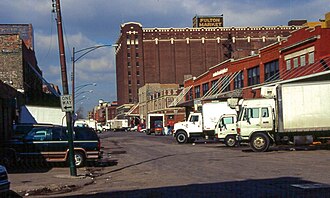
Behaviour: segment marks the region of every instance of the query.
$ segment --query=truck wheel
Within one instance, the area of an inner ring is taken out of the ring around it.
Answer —
[[[84,156],[83,152],[79,151],[75,151],[74,155],[75,163],[76,167],[80,167],[84,166],[85,162],[85,154]]]
[[[268,150],[270,145],[270,141],[269,136],[263,133],[257,133],[253,135],[250,141],[250,145],[253,151],[258,152],[264,152]]]
[[[188,139],[187,134],[184,132],[178,132],[176,135],[176,139],[179,144],[182,144],[187,143]]]
[[[234,147],[236,145],[237,141],[235,136],[231,135],[230,135],[226,137],[224,142],[227,147]]]

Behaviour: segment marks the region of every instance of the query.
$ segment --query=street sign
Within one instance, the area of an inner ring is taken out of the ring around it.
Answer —
[[[60,97],[61,101],[61,107],[63,112],[72,112],[73,110],[73,104],[72,95],[63,95]]]

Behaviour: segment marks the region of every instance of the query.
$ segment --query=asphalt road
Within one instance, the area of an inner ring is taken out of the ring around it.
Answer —
[[[134,132],[107,132],[100,135],[105,152],[111,154],[111,159],[117,161],[116,165],[101,167],[89,167],[96,176],[95,183],[70,193],[57,195],[61,197],[252,197],[291,197],[330,197],[330,152],[327,148],[301,147],[294,150],[285,147],[277,148],[265,153],[254,153],[246,146],[228,148],[219,143],[200,141],[194,144],[178,145],[172,136],[148,136],[142,133]]]

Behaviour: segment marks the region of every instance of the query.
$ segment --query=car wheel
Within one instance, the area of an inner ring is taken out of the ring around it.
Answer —
[[[82,153],[84,152],[76,151],[74,154],[75,163],[76,167],[80,167],[84,166],[85,162],[85,155]]]
[[[250,142],[250,145],[253,151],[258,152],[263,152],[268,151],[268,150],[270,146],[270,141],[269,136],[263,133],[257,133],[253,135]]]
[[[225,140],[225,145],[228,147],[234,147],[236,145],[237,141],[235,136],[231,135],[230,135],[226,137]]]
[[[179,144],[182,144],[187,143],[188,139],[187,134],[184,132],[178,132],[176,135],[176,139]]]

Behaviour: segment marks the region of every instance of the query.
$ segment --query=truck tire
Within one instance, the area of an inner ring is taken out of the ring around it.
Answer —
[[[228,147],[234,147],[237,143],[236,136],[232,135],[228,135],[228,137],[227,135],[224,141],[225,145]]]
[[[250,141],[250,145],[253,151],[258,152],[264,152],[268,151],[268,150],[270,146],[270,141],[269,136],[263,133],[257,133],[252,136]]]
[[[75,163],[76,167],[81,167],[85,165],[85,156],[83,152],[79,151],[75,151],[74,154]]]
[[[177,142],[180,144],[184,144],[188,142],[188,137],[186,133],[181,131],[182,132],[178,132],[175,137],[176,137]]]

